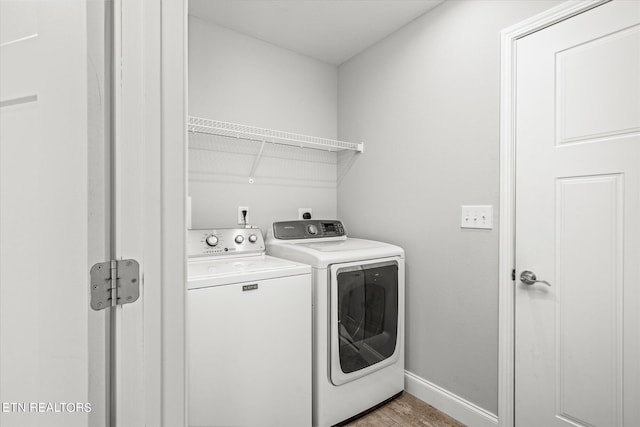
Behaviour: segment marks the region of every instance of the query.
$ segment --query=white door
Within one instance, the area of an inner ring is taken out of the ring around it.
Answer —
[[[104,312],[93,312],[89,307],[88,271],[91,264],[107,259],[106,164],[103,129],[104,101],[104,59],[94,55],[90,80],[88,73],[88,52],[104,41],[103,28],[88,38],[87,20],[104,12],[95,8],[103,2],[67,1],[2,1],[0,5],[0,400],[2,404],[0,423],[3,427],[24,426],[104,426],[107,422],[107,320]]]
[[[516,209],[515,418],[517,426],[640,426],[640,1],[613,1],[525,37],[517,41],[516,190]],[[548,283],[525,284],[518,278],[526,269]]]

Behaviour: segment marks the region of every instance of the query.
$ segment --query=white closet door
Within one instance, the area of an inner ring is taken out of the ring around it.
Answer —
[[[104,320],[97,320],[89,305],[88,278],[89,264],[97,260],[91,258],[89,247],[104,249],[105,230],[89,230],[97,225],[96,216],[105,219],[104,200],[93,204],[94,195],[90,196],[89,186],[104,187],[104,178],[89,172],[87,68],[87,5],[85,1],[4,1],[0,2],[0,400],[2,404],[0,423],[3,427],[71,426],[104,425],[105,407],[105,373]],[[104,166],[105,157],[92,160]]]
[[[526,269],[551,285],[516,280],[515,414],[517,426],[582,426],[605,427],[640,425],[640,179],[640,1],[612,1],[526,37],[517,42],[517,94],[516,261],[518,278]]]

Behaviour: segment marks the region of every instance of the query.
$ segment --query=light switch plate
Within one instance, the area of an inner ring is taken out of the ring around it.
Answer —
[[[493,206],[489,205],[463,205],[461,208],[461,228],[489,229],[493,229]]]

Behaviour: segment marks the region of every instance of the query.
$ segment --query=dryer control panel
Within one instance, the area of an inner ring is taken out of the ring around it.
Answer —
[[[264,253],[265,249],[264,241],[261,230],[257,228],[233,228],[231,229],[211,229],[189,230],[187,237],[187,254],[189,258],[208,256],[242,254]]]
[[[276,239],[288,240],[293,239],[308,239],[347,236],[342,222],[337,220],[298,220],[296,221],[285,221],[273,223],[273,234]]]

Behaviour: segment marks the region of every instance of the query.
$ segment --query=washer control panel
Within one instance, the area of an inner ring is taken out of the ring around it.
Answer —
[[[334,237],[347,236],[343,224],[337,220],[298,220],[296,221],[286,221],[273,223],[273,234],[276,239],[288,240],[289,239],[308,239],[328,237]]]
[[[219,256],[238,254],[264,253],[265,247],[263,236],[261,230],[257,228],[244,229],[244,228],[232,229],[210,229],[188,230],[187,241],[187,251],[188,257]]]

